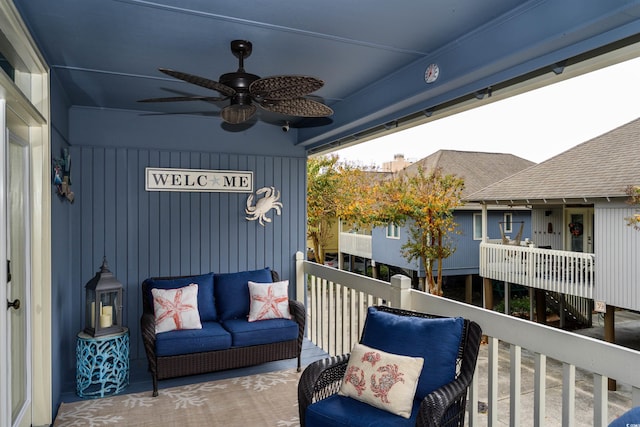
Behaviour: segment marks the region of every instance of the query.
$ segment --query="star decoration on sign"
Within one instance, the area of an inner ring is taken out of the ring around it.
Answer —
[[[174,297],[174,301],[158,296],[154,297],[154,301],[162,307],[166,311],[156,318],[156,324],[159,324],[168,318],[172,318],[175,324],[177,329],[182,329],[181,313],[196,309],[192,304],[186,304],[182,302],[182,289],[178,289]]]
[[[278,305],[284,302],[288,302],[288,296],[286,295],[278,296],[274,295],[274,291],[272,286],[268,286],[267,296],[262,296],[254,295],[253,298],[255,300],[264,303],[260,311],[256,317],[261,320],[265,315],[271,311],[279,318],[283,317],[283,315],[279,309]]]

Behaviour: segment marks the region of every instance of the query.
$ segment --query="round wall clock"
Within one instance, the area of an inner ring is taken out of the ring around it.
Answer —
[[[425,82],[428,83],[432,83],[436,81],[438,79],[440,70],[438,65],[434,63],[431,63],[427,68],[425,72]]]

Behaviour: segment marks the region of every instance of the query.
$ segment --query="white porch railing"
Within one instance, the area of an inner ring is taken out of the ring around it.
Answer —
[[[544,249],[488,243],[480,243],[480,276],[488,278],[569,295],[592,299],[593,295],[595,272],[595,259],[594,254]]]
[[[576,418],[596,427],[606,426],[609,422],[609,393],[607,389],[608,377],[622,382],[631,390],[626,409],[640,405],[640,370],[631,368],[640,363],[640,352],[591,338],[417,291],[410,288],[410,280],[403,276],[394,276],[390,283],[327,267],[304,260],[303,253],[297,255],[297,295],[304,295],[308,313],[308,338],[331,355],[347,353],[359,338],[368,305],[382,304],[444,316],[461,316],[478,322],[488,337],[486,378],[481,378],[479,369],[470,388],[468,426],[479,426],[478,402],[480,394],[487,400],[488,412],[483,425],[498,426],[498,403],[504,399],[505,390],[498,390],[499,347],[509,347],[509,374],[508,409],[509,425],[520,426],[523,399],[533,397],[533,426],[546,425],[545,417],[553,416],[565,426],[577,425]],[[547,367],[547,360],[561,364],[561,378],[552,378],[561,381],[562,406],[561,414],[546,414],[546,379],[551,376]],[[588,407],[576,407],[576,368],[582,374],[592,378],[593,403]],[[522,353],[533,354],[533,390],[522,390]],[[480,383],[485,384],[486,389],[480,389]],[[501,418],[506,410],[501,408]]]
[[[339,235],[339,248],[340,252],[370,259],[372,258],[372,236],[362,234],[341,232]]]

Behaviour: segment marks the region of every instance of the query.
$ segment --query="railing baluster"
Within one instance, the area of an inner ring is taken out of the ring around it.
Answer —
[[[606,427],[608,424],[607,417],[608,419],[608,407],[607,403],[608,399],[607,393],[608,387],[608,378],[598,374],[594,374],[593,394],[594,402],[593,401],[594,409],[594,414],[593,427]]]
[[[488,427],[498,426],[498,368],[499,356],[498,352],[499,348],[499,341],[497,338],[489,337],[488,360]]]
[[[517,427],[520,425],[521,407],[521,347],[513,344],[510,347],[510,422],[510,426]]]
[[[537,352],[534,357],[535,361],[534,380],[534,427],[543,427],[545,424],[546,402],[545,400],[546,396],[546,356]]]
[[[567,363],[563,363],[563,384],[562,391],[563,389],[562,397],[563,395],[562,404],[562,427],[573,427],[575,424],[575,381],[576,373],[575,366]]]

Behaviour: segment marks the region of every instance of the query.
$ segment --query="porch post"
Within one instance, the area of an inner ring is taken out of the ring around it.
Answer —
[[[493,298],[493,284],[492,279],[487,278],[483,278],[483,307],[486,309],[493,310],[494,305]]]
[[[535,289],[536,303],[536,323],[546,324],[546,300],[545,291],[541,289]]]
[[[606,342],[613,343],[615,344],[615,307],[607,304],[606,309],[604,321],[604,338]],[[608,378],[608,390],[613,391],[617,390],[617,384],[615,379]]]
[[[296,262],[296,300],[302,303],[306,308],[305,297],[305,291],[304,268],[303,264],[304,260],[304,255],[301,251],[297,251],[295,256]]]
[[[472,299],[473,291],[472,293],[473,276],[470,274],[465,276],[465,302],[469,304],[472,304]]]
[[[391,294],[390,303],[392,307],[404,309],[410,309],[410,297],[411,283],[411,279],[403,275],[398,274],[391,277],[390,283],[391,287]]]

